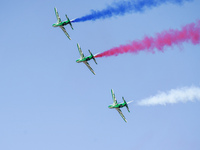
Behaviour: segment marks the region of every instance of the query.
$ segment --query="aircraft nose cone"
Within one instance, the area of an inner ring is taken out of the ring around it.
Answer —
[[[56,24],[51,25],[54,27],[56,27]]]

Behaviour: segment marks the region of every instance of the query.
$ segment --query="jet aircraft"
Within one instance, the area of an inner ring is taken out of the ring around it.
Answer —
[[[54,8],[57,20],[57,23],[56,23],[51,26],[56,27],[60,27],[68,38],[71,40],[70,36],[69,35],[64,27],[65,25],[69,24],[73,30],[73,28],[71,22],[75,19],[71,20],[68,20],[70,19],[66,16],[68,15],[65,15],[67,19],[66,21],[61,21],[61,20],[58,13],[56,8]]]
[[[125,122],[127,122],[127,121],[122,112],[120,108],[125,107],[127,108],[128,112],[130,112],[128,106],[128,104],[132,102],[133,101],[127,102],[125,100],[123,96],[122,98],[124,102],[122,103],[117,103],[117,102],[113,89],[111,89],[111,92],[113,100],[113,104],[108,106],[108,108],[112,109],[115,108],[119,113]]]
[[[91,67],[87,61],[91,60],[92,58],[97,65],[97,63],[95,57],[95,56],[98,54],[94,55],[89,51],[91,50],[88,50],[90,54],[90,56],[85,57],[78,43],[77,46],[81,57],[79,58],[81,59],[77,59],[76,62],[79,63],[83,62],[90,70],[95,76],[95,73],[93,69]]]

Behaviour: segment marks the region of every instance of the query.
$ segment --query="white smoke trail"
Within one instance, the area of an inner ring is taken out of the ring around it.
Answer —
[[[161,92],[156,95],[142,100],[138,102],[138,105],[146,106],[155,105],[161,105],[172,104],[181,102],[185,102],[199,100],[200,102],[200,88],[198,87],[193,86],[191,87],[184,87],[177,89],[173,89],[167,92]]]

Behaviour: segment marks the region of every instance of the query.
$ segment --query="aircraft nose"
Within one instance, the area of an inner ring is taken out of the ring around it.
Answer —
[[[56,24],[51,25],[54,27],[56,27]]]
[[[78,60],[75,61],[78,63],[82,62],[78,59]]]

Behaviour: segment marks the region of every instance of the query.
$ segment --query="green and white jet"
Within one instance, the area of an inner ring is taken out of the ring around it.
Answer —
[[[76,62],[79,63],[83,62],[90,70],[95,76],[95,73],[93,69],[92,69],[87,61],[91,60],[92,58],[97,65],[96,59],[95,61],[95,56],[98,54],[94,55],[89,51],[91,50],[88,50],[90,54],[90,56],[85,57],[78,43],[77,46],[81,57],[79,58],[81,59],[77,59]]]
[[[122,103],[117,103],[117,102],[113,89],[111,89],[111,92],[113,100],[113,104],[108,106],[108,108],[112,109],[115,108],[119,113],[125,122],[127,122],[127,121],[122,112],[120,108],[126,107],[128,111],[129,112],[130,112],[128,106],[128,104],[132,102],[133,101],[127,102],[125,100],[123,96],[122,98],[124,102]]]
[[[60,27],[68,38],[71,40],[71,39],[68,33],[67,33],[65,28],[63,27],[68,24],[71,26],[72,30],[73,28],[71,22],[75,19],[71,20],[68,20],[70,19],[66,16],[68,15],[65,15],[67,19],[66,21],[61,21],[61,20],[58,13],[56,8],[54,8],[57,20],[57,23],[56,23],[51,26],[56,27]]]

